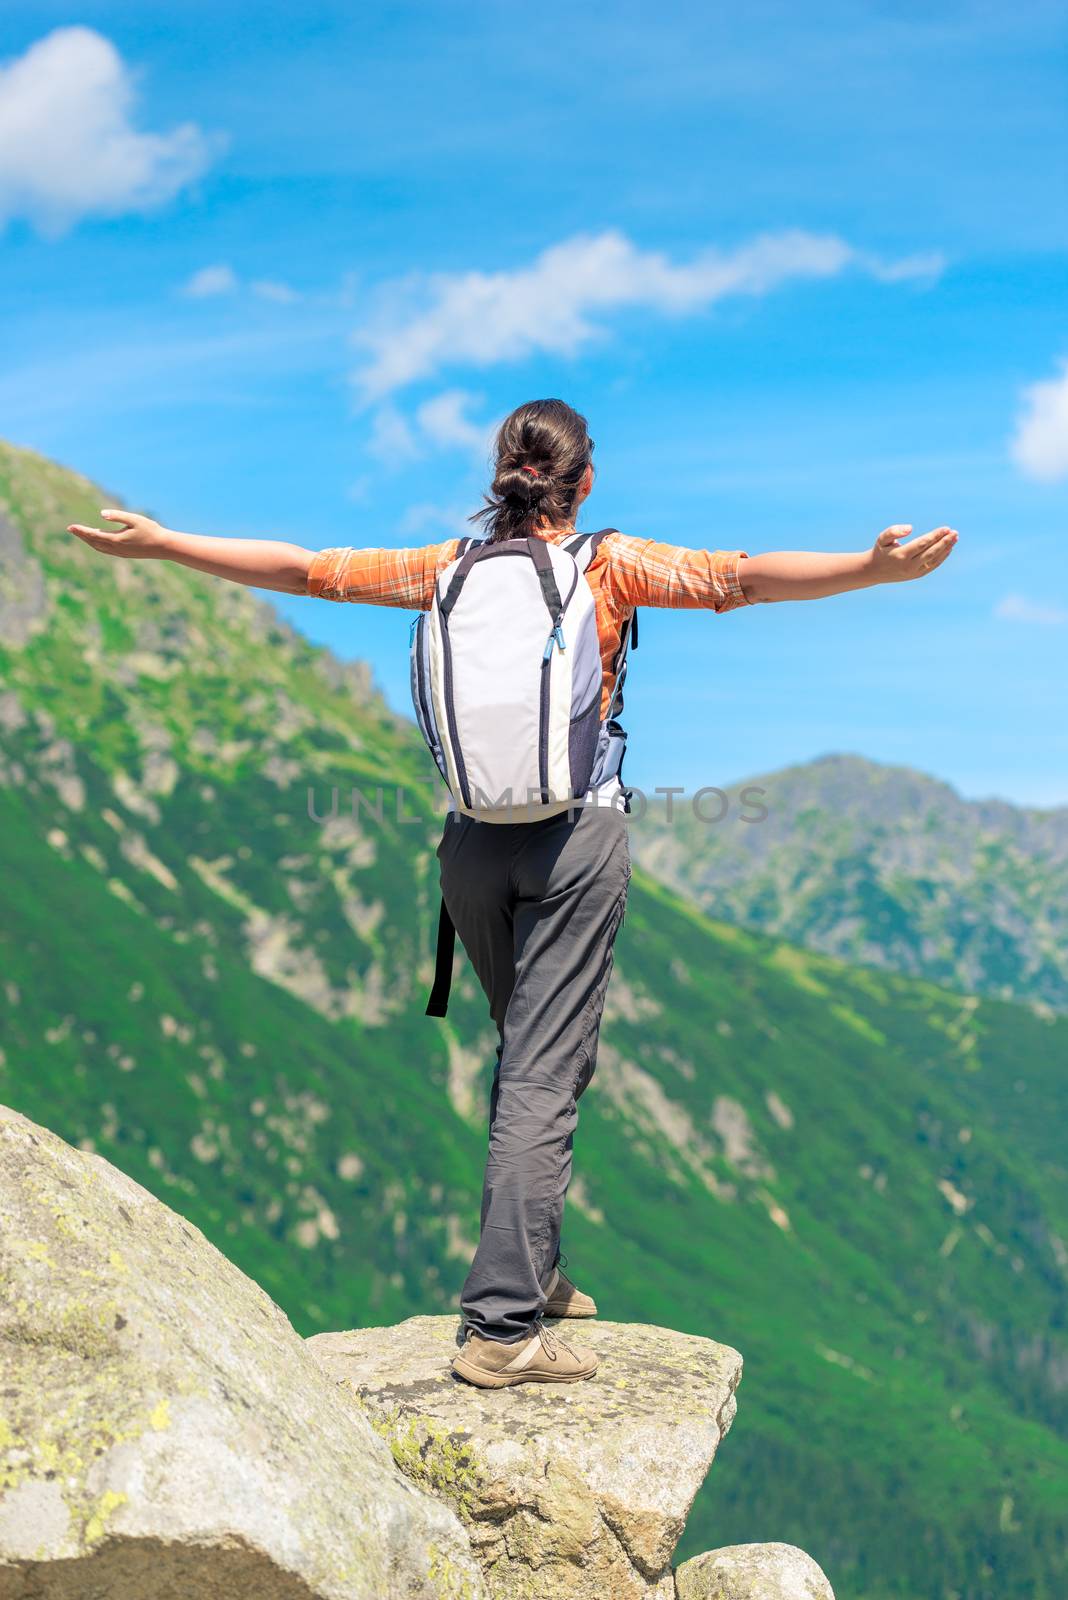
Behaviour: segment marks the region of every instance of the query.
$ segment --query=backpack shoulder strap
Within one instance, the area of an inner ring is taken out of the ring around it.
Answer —
[[[591,533],[580,533],[564,542],[563,546],[573,557],[583,573],[588,567],[597,549],[606,537],[620,530],[610,527]],[[618,673],[624,665],[628,649],[636,649],[638,645],[637,607],[632,612],[621,642],[621,648],[616,658]]]
[[[454,568],[458,562],[462,562],[465,556],[471,556],[471,552],[480,548],[484,541],[480,536],[462,536],[458,539],[456,550],[449,566]],[[435,582],[435,598],[439,601],[444,597],[440,588],[441,572]],[[465,575],[471,564],[470,560],[463,564],[463,570]]]
[[[610,716],[617,714],[622,707],[621,689],[629,649],[636,649],[638,644],[637,608],[632,611],[628,624],[624,628],[614,664],[616,673],[611,702]],[[562,543],[562,548],[570,553],[582,572],[586,571],[596,551],[605,538],[620,531],[612,526],[592,533],[578,533]]]
[[[439,611],[443,618],[447,618],[458,599],[471,567],[481,554],[485,541],[476,537],[466,536],[459,541],[457,552],[452,564],[452,576],[443,595],[439,595]]]
[[[584,572],[591,562],[598,547],[608,535],[619,530],[612,528],[606,528],[596,532],[576,534],[563,542],[561,548],[565,549],[575,560],[580,570]]]

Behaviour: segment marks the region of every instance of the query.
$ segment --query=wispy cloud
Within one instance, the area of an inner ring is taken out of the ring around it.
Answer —
[[[1037,480],[1051,482],[1068,476],[1068,361],[1063,361],[1058,377],[1029,385],[1023,392],[1023,406],[1010,447],[1013,460],[1024,474]]]
[[[30,220],[43,234],[55,238],[84,216],[114,216],[147,209],[168,200],[204,170],[220,141],[189,121],[163,134],[138,130],[132,121],[137,97],[135,76],[110,40],[86,26],[59,27],[29,47],[24,54],[0,66],[0,226],[17,216]]]
[[[604,333],[604,321],[612,312],[643,307],[668,315],[693,314],[730,295],[763,295],[791,280],[829,278],[854,268],[882,281],[929,280],[942,269],[941,257],[927,255],[886,262],[837,238],[795,231],[760,236],[730,252],[708,249],[689,262],[677,263],[661,252],[640,249],[618,230],[593,236],[579,235],[548,248],[526,266],[511,271],[416,275],[385,287],[373,318],[355,333],[354,341],[365,357],[352,376],[358,393],[365,402],[375,401],[453,365],[481,368],[543,352],[568,355]]]
[[[194,273],[180,288],[179,292],[189,298],[203,299],[232,294],[247,287],[227,262],[205,266]],[[304,297],[295,289],[282,281],[261,279],[253,281],[247,285],[248,292],[257,298],[278,304],[290,305],[298,302]]]
[[[462,390],[447,390],[421,403],[410,418],[403,415],[390,400],[379,406],[373,416],[369,446],[371,453],[388,462],[399,463],[420,458],[432,450],[457,449],[474,452],[480,459],[488,456],[495,426],[474,421],[468,414],[468,407],[478,399]]]
[[[430,502],[420,502],[408,508],[399,520],[398,531],[402,537],[425,541],[470,535],[476,531],[470,520],[470,508],[443,505]]]
[[[180,292],[190,298],[208,298],[233,293],[238,288],[238,279],[232,267],[224,263],[204,267],[195,272],[191,276],[182,286]]]
[[[457,447],[484,456],[488,454],[495,426],[473,421],[468,414],[468,406],[477,403],[477,398],[462,390],[455,389],[442,392],[422,403],[415,412],[416,423],[423,437],[433,445],[441,447]]]
[[[996,605],[994,615],[1000,619],[1032,625],[1049,626],[1056,626],[1068,623],[1068,609],[1054,604],[1033,601],[1017,594],[1008,594]]]
[[[284,282],[273,280],[256,280],[250,285],[251,291],[256,297],[278,304],[293,304],[298,302],[302,297],[299,292]]]
[[[397,464],[416,459],[422,453],[411,424],[393,405],[388,403],[378,408],[374,415],[367,447],[371,454],[386,462]]]

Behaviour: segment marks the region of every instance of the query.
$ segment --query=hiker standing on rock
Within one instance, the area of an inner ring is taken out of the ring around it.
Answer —
[[[589,1378],[598,1365],[594,1353],[568,1345],[545,1326],[544,1317],[591,1317],[597,1307],[561,1270],[560,1237],[579,1099],[593,1076],[601,1018],[630,877],[623,762],[622,689],[639,606],[731,610],[755,602],[811,599],[923,576],[946,560],[958,536],[945,526],[910,540],[911,526],[890,526],[864,551],[849,554],[694,550],[610,530],[579,534],[574,517],[593,485],[592,444],[584,418],[561,400],[541,400],[518,407],[499,427],[493,484],[477,520],[485,535],[410,549],[305,549],[289,543],[186,535],[131,512],[102,511],[119,528],[68,527],[94,549],[116,556],[164,558],[245,585],[333,600],[385,604],[417,611],[410,647],[415,716],[452,798],[438,853],[442,896],[436,980],[427,1012],[444,1016],[456,930],[486,994],[499,1038],[490,1102],[489,1152],[482,1197],[480,1241],[461,1293],[465,1340],[452,1361],[455,1373],[482,1387]]]

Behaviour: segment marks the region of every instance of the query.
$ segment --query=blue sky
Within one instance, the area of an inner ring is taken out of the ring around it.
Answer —
[[[1058,5],[573,6],[308,4],[56,5],[7,0],[0,30],[0,292],[4,313],[0,432],[94,476],[116,500],[193,531],[284,537],[309,546],[411,544],[451,535],[480,501],[489,426],[522,399],[559,393],[589,416],[599,477],[583,523],[723,549],[862,548],[889,522],[956,525],[961,545],[928,581],[815,603],[755,607],[725,616],[648,614],[628,684],[629,777],[641,786],[723,784],[836,749],[921,767],[971,794],[1068,804],[1068,318],[1064,312],[1068,255],[1068,23]],[[392,702],[406,707],[406,617],[398,612],[282,598],[279,609],[316,640],[369,659]]]

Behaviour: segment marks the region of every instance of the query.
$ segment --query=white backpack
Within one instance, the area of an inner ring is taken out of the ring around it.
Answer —
[[[558,545],[533,536],[497,542],[462,539],[456,559],[440,574],[430,610],[412,623],[411,686],[417,722],[459,812],[488,821],[504,822],[559,810],[619,772],[626,735],[613,719],[620,706],[627,645],[635,629],[625,633],[616,662],[617,674],[608,718],[601,720],[602,668],[593,595],[584,572],[606,531],[575,535]]]

